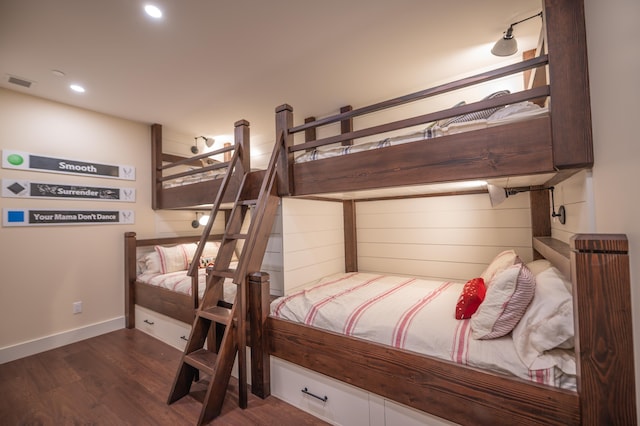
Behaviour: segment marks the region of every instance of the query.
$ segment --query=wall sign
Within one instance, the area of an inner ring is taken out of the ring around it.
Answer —
[[[135,167],[124,165],[113,165],[82,161],[41,156],[18,151],[7,150],[3,150],[2,155],[2,168],[45,172],[70,174],[88,176],[130,180],[135,180]]]
[[[134,212],[130,210],[59,210],[25,209],[3,208],[3,226],[7,227],[26,226],[53,225],[71,225],[94,224],[134,224]]]
[[[114,201],[135,202],[136,194],[134,188],[96,187],[81,185],[73,185],[54,183],[47,183],[10,179],[2,179],[2,197],[23,198],[44,198],[67,199],[97,200],[102,201]]]

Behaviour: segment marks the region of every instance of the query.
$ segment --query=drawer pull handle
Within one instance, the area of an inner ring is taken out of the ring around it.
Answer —
[[[301,390],[301,392],[315,398],[320,400],[324,402],[327,402],[328,398],[326,395],[323,397],[321,397],[315,394],[310,392],[306,386],[305,388]]]
[[[188,338],[184,335],[180,337],[182,340],[188,341]]]
[[[154,322],[147,319],[145,319],[144,322],[150,325],[154,325]]]

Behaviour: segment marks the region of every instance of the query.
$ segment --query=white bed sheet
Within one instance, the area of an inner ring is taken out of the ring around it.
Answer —
[[[423,130],[409,134],[372,142],[368,142],[347,146],[336,146],[320,147],[311,151],[300,154],[295,158],[296,164],[316,160],[330,158],[365,151],[408,143],[428,140],[434,138],[488,128],[515,122],[531,119],[548,115],[548,108],[543,108],[530,102],[523,102],[507,106],[499,110],[488,118],[454,123],[442,128],[437,125],[429,126]]]
[[[556,367],[540,370],[529,370],[518,357],[510,334],[501,338],[489,340],[477,340],[472,338],[469,320],[456,320],[454,314],[456,304],[464,283],[433,281],[415,278],[363,273],[345,273],[326,277],[310,287],[274,300],[271,305],[271,315],[277,317],[376,342],[495,372],[511,375],[535,382],[561,388],[575,390],[575,376],[564,373]],[[574,353],[567,351],[572,357]]]
[[[167,289],[176,292],[188,295],[192,295],[191,279],[186,270],[178,271],[164,274],[158,273],[144,273],[137,276],[137,281]],[[231,279],[226,278],[223,287],[223,300],[229,303],[233,303],[237,289],[237,285],[233,283]],[[198,277],[199,287],[198,285],[199,298],[202,298],[206,285],[206,268],[199,268],[198,273]],[[238,262],[232,262],[230,268],[235,268]]]

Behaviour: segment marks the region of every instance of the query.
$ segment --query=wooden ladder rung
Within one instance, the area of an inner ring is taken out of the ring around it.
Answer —
[[[184,356],[184,362],[193,367],[211,376],[213,376],[215,372],[215,367],[217,356],[217,354],[208,350],[204,349],[199,349]]]
[[[208,319],[217,323],[225,324],[229,324],[231,317],[231,309],[225,307],[219,306],[214,306],[199,311],[198,316]]]
[[[238,240],[247,239],[248,235],[249,234],[234,233],[230,233],[232,234],[225,234],[225,239],[234,240]]]
[[[215,270],[210,271],[210,274],[219,277],[230,278],[234,278],[235,276],[235,269],[228,269],[219,271],[220,270]]]

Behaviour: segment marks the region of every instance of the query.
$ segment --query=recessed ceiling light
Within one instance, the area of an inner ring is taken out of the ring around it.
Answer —
[[[74,91],[80,93],[84,93],[85,91],[84,87],[81,86],[77,84],[71,84],[69,87]]]
[[[55,69],[51,71],[54,76],[59,77],[64,77],[65,75],[66,74],[62,71]]]
[[[147,14],[152,17],[158,19],[162,17],[162,12],[157,6],[153,5],[145,5],[144,9]]]

